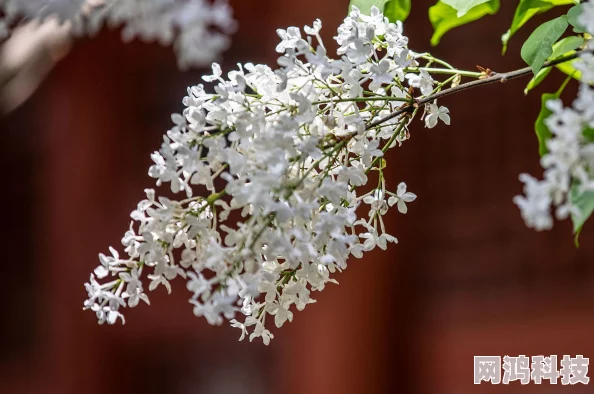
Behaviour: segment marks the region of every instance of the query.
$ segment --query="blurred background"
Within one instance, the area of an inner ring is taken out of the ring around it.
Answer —
[[[142,43],[122,44],[118,31],[103,31],[97,38],[76,41],[68,55],[58,63],[27,101],[0,119],[0,164],[3,171],[1,229],[2,249],[0,393],[96,394],[304,394],[392,393],[439,394],[492,393],[593,393],[589,386],[473,384],[473,355],[594,355],[594,225],[587,223],[581,237],[581,248],[574,248],[570,222],[556,223],[554,231],[538,233],[526,228],[511,198],[522,191],[518,173],[541,174],[533,125],[540,107],[539,93],[555,91],[564,77],[556,73],[526,98],[522,92],[527,79],[474,89],[442,100],[452,114],[452,125],[427,130],[419,120],[411,129],[412,140],[388,153],[391,188],[404,180],[419,197],[405,215],[390,215],[388,225],[401,243],[351,262],[347,271],[337,276],[340,283],[314,295],[319,302],[296,314],[293,322],[273,331],[275,338],[268,348],[258,342],[237,342],[239,331],[228,326],[214,327],[193,316],[184,282],[176,282],[171,296],[160,290],[151,295],[152,306],[127,310],[127,325],[98,326],[93,313],[81,311],[86,294],[83,284],[97,264],[97,254],[119,244],[137,202],[154,183],[147,175],[151,152],[158,149],[173,112],[181,112],[186,86],[196,84],[207,70],[178,71],[172,49]],[[524,67],[518,51],[526,36],[549,15],[535,18],[513,38],[506,57],[500,55],[500,37],[512,19],[517,1],[503,1],[499,14],[449,32],[436,49],[429,46],[431,29],[426,10],[434,1],[415,1],[404,30],[414,51],[429,51],[465,70],[480,65],[501,72]],[[223,69],[229,70],[238,62],[275,63],[276,28],[309,24],[317,17],[323,20],[325,41],[328,46],[347,9],[348,0],[246,1],[231,1],[239,26],[231,49],[224,54]],[[575,95],[575,86],[566,90],[566,103]]]

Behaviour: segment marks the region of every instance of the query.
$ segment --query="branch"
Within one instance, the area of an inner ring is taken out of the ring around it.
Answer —
[[[499,82],[504,83],[509,80],[525,76],[532,73],[531,66],[520,69],[504,73],[494,73],[490,76],[486,78],[473,81],[459,85],[455,87],[444,90],[423,98],[415,99],[414,103],[402,107],[396,111],[368,125],[366,128],[368,130],[405,113],[409,112],[415,108],[443,97],[479,86],[491,84]],[[542,67],[544,68],[554,66],[577,58],[581,52],[575,52],[575,53],[545,62]]]

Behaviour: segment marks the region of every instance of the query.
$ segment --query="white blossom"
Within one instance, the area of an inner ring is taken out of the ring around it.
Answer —
[[[212,74],[202,79],[212,85],[213,94],[202,84],[188,88],[183,114],[172,115],[173,127],[165,134],[160,151],[153,153],[149,174],[160,185],[167,184],[178,199],[158,198],[150,188],[131,216],[135,224],[124,235],[125,258],[112,248],[110,256],[100,255],[100,265],[86,285],[88,296],[83,308],[95,311],[100,322],[113,323],[122,316],[120,309],[149,301],[142,284],[148,281],[149,292],[162,285],[171,292],[171,280],[178,276],[185,278],[194,314],[217,326],[225,321],[241,330],[240,340],[260,338],[267,345],[274,335],[267,329],[273,319],[277,328],[293,320],[295,312],[314,302],[311,292],[323,290],[328,283],[337,283],[333,276],[346,268],[349,256],[359,257],[376,247],[384,249],[398,240],[387,232],[382,218],[395,203],[402,214],[416,197],[402,182],[395,193],[388,191],[384,175],[386,150],[408,139],[408,126],[419,109],[384,122],[374,123],[413,101],[408,88],[418,86],[423,90],[436,81],[419,69],[417,55],[409,50],[400,24],[392,24],[374,7],[371,16],[363,16],[355,6],[338,30],[339,59],[329,58],[320,37],[321,21],[305,28],[306,39],[296,27],[278,30],[281,69],[274,70],[266,65],[245,64],[226,74],[217,63],[212,66]],[[373,92],[363,100],[358,96],[373,83]],[[404,86],[406,74],[421,73],[420,81],[408,76],[409,86]],[[378,179],[377,185],[367,186],[368,179]]]
[[[425,111],[425,126],[428,128],[432,128],[436,126],[438,122],[438,120],[442,120],[446,125],[450,125],[450,119],[449,112],[448,108],[442,106],[438,107],[436,104],[430,103],[426,104]]]
[[[526,225],[537,230],[547,230],[553,227],[552,210],[558,220],[563,220],[572,214],[579,216],[581,212],[572,199],[572,194],[579,194],[589,191],[594,191],[594,137],[585,135],[585,131],[594,129],[594,68],[593,43],[590,38],[587,49],[580,54],[580,59],[574,62],[575,67],[582,72],[582,81],[572,107],[564,107],[561,100],[550,100],[545,104],[553,113],[544,121],[551,134],[551,138],[546,141],[547,153],[541,157],[541,164],[544,170],[543,179],[539,180],[527,174],[521,174],[520,179],[524,184],[524,196],[514,196],[514,202],[518,205]],[[594,34],[594,1],[582,2],[582,12],[577,18],[590,35]]]
[[[72,33],[78,35],[96,33],[100,27],[106,24],[110,26],[122,26],[122,38],[127,41],[136,38],[146,41],[156,41],[165,45],[173,45],[176,51],[179,65],[183,68],[190,66],[204,66],[219,58],[221,53],[229,47],[230,41],[228,35],[235,30],[235,22],[231,16],[231,9],[226,0],[211,1],[207,0],[0,0],[0,10],[4,12],[4,26],[19,22],[22,18],[43,20],[50,17],[56,18],[61,22],[70,24]]]
[[[388,200],[388,205],[392,206],[396,204],[399,212],[405,214],[407,213],[408,209],[406,203],[416,200],[417,196],[411,192],[407,192],[407,185],[402,181],[398,186],[396,194],[391,196]]]
[[[430,74],[426,70],[422,70],[417,74],[412,73],[406,74],[406,78],[408,79],[410,86],[420,89],[423,95],[428,96],[432,93],[433,89],[433,80]]]
[[[594,32],[594,2],[590,1],[584,1],[581,5],[582,9],[582,13],[579,15],[578,20],[585,28],[586,32],[590,33],[590,34]]]

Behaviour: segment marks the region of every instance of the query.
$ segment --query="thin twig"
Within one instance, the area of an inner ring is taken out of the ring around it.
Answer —
[[[520,69],[504,73],[492,73],[489,77],[465,83],[449,89],[443,90],[432,95],[418,99],[412,104],[406,105],[378,120],[369,124],[366,128],[368,130],[405,113],[409,112],[414,108],[452,94],[480,86],[499,82],[504,83],[509,80],[529,75],[533,72],[530,66]],[[553,66],[575,59],[579,56],[580,52],[575,53],[545,62],[542,67],[544,68]]]

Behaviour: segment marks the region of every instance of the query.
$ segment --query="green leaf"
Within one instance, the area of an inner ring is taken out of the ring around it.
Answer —
[[[575,182],[573,183],[570,193],[570,202],[579,209],[579,213],[572,213],[572,219],[575,237],[574,239],[576,247],[579,247],[579,237],[586,219],[587,221],[594,211],[594,191],[580,191],[579,185]],[[585,139],[590,142],[594,142],[594,128],[590,127],[586,127],[582,132]]]
[[[529,82],[524,90],[524,94],[528,94],[528,92],[540,84],[546,77],[551,72],[552,68],[550,67],[545,67],[547,68],[543,68],[534,76],[532,78]]]
[[[539,144],[539,153],[541,157],[548,152],[546,144],[547,140],[551,139],[552,134],[545,123],[545,121],[553,112],[546,107],[546,102],[550,100],[558,99],[565,88],[567,84],[570,80],[569,76],[555,93],[544,93],[541,97],[541,110],[539,114],[535,123],[535,130]]]
[[[490,1],[478,5],[474,7],[461,17],[457,17],[457,11],[453,8],[442,1],[438,1],[435,5],[429,8],[429,18],[434,29],[434,33],[431,39],[431,45],[435,46],[439,43],[441,38],[445,33],[454,28],[474,21],[486,15],[491,15],[496,13],[499,9],[500,4],[499,0],[488,0]]]
[[[536,75],[544,63],[553,53],[553,44],[558,40],[568,27],[567,16],[564,15],[544,23],[534,30],[522,47],[521,52],[521,57],[532,69],[534,74]]]
[[[351,0],[349,4],[349,11],[353,5],[360,9],[362,14],[369,15],[371,10],[372,6],[376,6],[382,13],[384,9],[387,2],[391,0]]]
[[[559,58],[558,57],[575,53],[575,50],[584,44],[585,41],[583,37],[577,36],[571,36],[562,39],[553,46],[553,53],[549,59]],[[574,67],[574,63],[580,59],[574,59],[574,60],[558,64],[556,67],[561,71],[577,80],[581,80],[582,72],[578,70]]]
[[[575,0],[520,0],[515,12],[511,25],[507,32],[501,38],[503,46],[502,53],[504,55],[507,49],[507,45],[512,36],[529,20],[534,16],[540,13],[546,12],[556,6],[574,4]]]
[[[562,39],[553,45],[553,54],[549,58],[549,60],[575,53],[576,49],[583,45],[585,41],[583,37],[577,36],[570,36]],[[574,59],[574,60],[558,64],[556,68],[577,80],[581,80],[582,73],[574,67],[574,62],[579,61],[579,59]]]
[[[574,60],[563,63],[556,65],[557,70],[558,69],[567,75],[581,82],[582,72],[574,67],[574,63],[580,59],[574,59]]]
[[[552,134],[544,122],[553,112],[546,107],[546,102],[553,99],[557,99],[559,97],[554,93],[544,93],[541,97],[541,109],[539,114],[535,123],[535,129],[539,145],[539,152],[540,156],[545,155],[548,151],[546,143],[552,136]]]
[[[594,211],[594,191],[586,191],[582,190],[577,182],[574,182],[570,191],[570,201],[572,205],[578,208],[579,212],[572,212],[571,217],[573,224],[573,229],[575,236],[576,247],[578,244],[578,237],[582,229],[584,224],[592,214]]]
[[[594,142],[594,128],[590,127],[585,127],[587,128],[583,130],[583,134],[586,140],[590,142]]]
[[[465,15],[469,11],[476,6],[486,2],[490,0],[440,0],[444,3],[455,9],[457,12],[456,16],[459,18]]]
[[[574,50],[580,47],[585,41],[581,36],[571,36],[562,39],[553,45],[553,54],[546,60],[551,60],[561,56],[567,55],[574,52]],[[526,94],[541,83],[551,71],[551,67],[542,68],[529,82],[523,92]],[[569,62],[563,63],[555,66],[561,71],[568,75],[569,75],[578,80],[581,80],[581,72],[573,67],[573,61]]]
[[[551,55],[548,59],[553,59],[567,54],[583,45],[585,41],[583,37],[579,36],[570,36],[562,39],[555,43],[552,48],[553,50]]]
[[[410,13],[411,9],[411,0],[391,0],[386,3],[384,11],[384,15],[392,22],[399,21],[403,21],[407,18]]]
[[[369,15],[371,10],[372,6],[376,6],[390,21],[390,22],[403,21],[408,17],[411,9],[411,0],[351,0],[349,6],[349,11],[352,6],[356,6],[361,12],[363,14]]]
[[[570,24],[574,27],[574,31],[577,33],[581,33],[585,31],[585,26],[582,25],[578,20],[579,15],[583,12],[583,6],[584,5],[580,4],[573,7],[568,11],[567,16],[569,24]]]
[[[580,228],[576,233],[575,231],[574,241],[575,247],[578,248],[579,248],[580,244],[579,243],[579,236],[581,233],[582,228]]]

